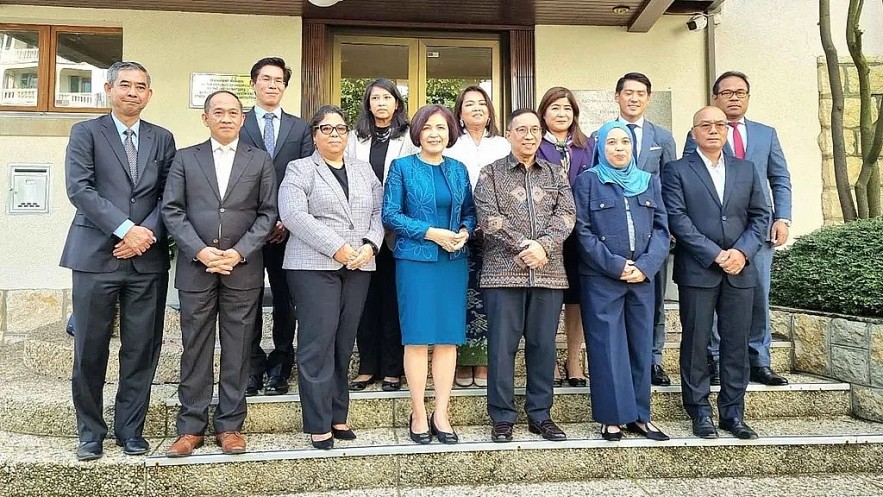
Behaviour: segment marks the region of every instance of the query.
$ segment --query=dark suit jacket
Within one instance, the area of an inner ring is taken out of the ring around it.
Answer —
[[[792,199],[790,175],[784,155],[775,129],[763,124],[745,119],[747,146],[745,159],[753,163],[761,179],[765,181],[762,187],[764,198],[767,205],[773,212],[769,223],[764,240],[770,239],[770,229],[773,219],[792,219]],[[692,134],[688,132],[684,150],[684,156],[694,152],[696,147]],[[724,153],[729,157],[735,157],[731,146],[728,142],[724,148]]]
[[[160,214],[161,200],[168,170],[175,155],[174,138],[168,130],[142,120],[140,124],[137,159],[138,181],[133,187],[125,151],[112,118],[110,114],[73,125],[65,159],[66,187],[69,199],[77,210],[69,231],[62,255],[60,265],[77,271],[101,273],[116,271],[121,261],[112,255],[115,245],[121,240],[112,233],[127,219],[154,232],[157,241],[143,255],[132,258],[135,269],[142,273],[162,273],[169,269],[167,240]]]
[[[277,182],[277,191],[285,175],[287,165],[291,161],[310,156],[314,150],[311,131],[305,121],[297,117],[282,111],[279,132],[273,157],[273,161]],[[262,150],[266,150],[254,110],[250,110],[245,115],[245,122],[240,131],[240,141]]]
[[[177,243],[179,254],[176,268],[175,287],[184,291],[205,291],[215,284],[218,278],[227,287],[237,289],[252,289],[263,287],[263,255],[261,249],[277,218],[275,173],[269,154],[240,141],[236,151],[226,194],[221,201],[210,140],[200,144],[179,150],[170,170],[163,200],[162,214],[169,231]],[[205,266],[195,258],[198,252],[208,246],[224,250],[233,248],[243,256],[245,261],[236,266],[230,275],[222,276],[205,272]]]
[[[764,200],[759,177],[751,162],[725,156],[725,182],[723,203],[719,200],[712,179],[698,153],[692,153],[679,160],[667,164],[663,173],[663,198],[668,214],[670,232],[676,240],[673,279],[679,285],[707,288],[716,287],[726,276],[733,287],[750,288],[757,284],[757,272],[749,262],[761,247],[769,220],[770,211]],[[720,251],[735,248],[745,254],[749,264],[737,275],[726,275],[715,261]]]
[[[574,185],[578,175],[592,166],[592,153],[590,147],[582,148],[572,146],[570,154],[571,156],[571,162],[568,172],[568,179],[571,186]],[[540,143],[537,153],[538,157],[554,164],[562,164],[561,154],[557,149],[556,145],[544,139]]]

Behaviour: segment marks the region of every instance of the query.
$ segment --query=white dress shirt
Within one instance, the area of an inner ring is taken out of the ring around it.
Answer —
[[[506,139],[500,136],[489,137],[484,135],[477,145],[469,133],[463,133],[453,146],[444,150],[443,155],[459,161],[465,164],[473,190],[476,185],[482,167],[504,157],[508,156],[511,151],[511,145]]]
[[[726,172],[725,167],[725,154],[721,153],[720,157],[717,163],[713,163],[710,159],[705,156],[701,150],[697,148],[696,151],[699,155],[710,175],[715,187],[716,192],[721,203],[723,202]]]
[[[210,139],[211,143],[213,156],[219,191],[222,199],[225,197],[233,165],[235,154],[238,144],[239,139],[237,138],[227,145],[222,145],[213,138]]]
[[[274,111],[270,112],[262,108],[258,105],[255,104],[254,111],[262,138],[264,136],[266,123],[265,114],[270,113],[274,114],[276,116],[274,120],[274,143],[278,145],[278,141],[281,124],[281,118],[282,112],[281,107],[277,107]]]
[[[641,116],[637,121],[633,123],[629,121],[620,115],[617,120],[628,126],[630,124],[635,124],[635,128],[634,130],[636,142],[636,147],[637,153],[635,158],[636,162],[639,154],[640,156],[643,137],[643,129],[645,122],[644,116]]]

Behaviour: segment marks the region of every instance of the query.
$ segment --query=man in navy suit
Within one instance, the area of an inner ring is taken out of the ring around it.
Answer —
[[[282,110],[281,100],[293,73],[282,58],[269,57],[261,59],[254,64],[250,72],[251,84],[256,97],[256,106],[245,114],[245,121],[239,135],[242,142],[268,152],[273,159],[277,183],[276,193],[284,178],[287,164],[291,161],[310,156],[313,151],[312,135],[306,122]],[[263,261],[271,289],[273,301],[273,335],[274,349],[268,356],[261,347],[263,323],[261,311],[257,313],[251,345],[250,372],[246,395],[255,396],[264,386],[263,377],[267,376],[265,395],[284,395],[289,391],[288,379],[291,374],[294,358],[293,342],[296,325],[296,315],[282,266],[288,233],[281,221],[277,221],[263,248]],[[263,286],[258,300],[263,302]]]
[[[681,390],[684,406],[692,421],[693,434],[703,438],[717,438],[717,432],[711,419],[711,407],[708,400],[710,385],[706,354],[715,312],[719,316],[721,380],[722,386],[718,398],[719,426],[741,439],[757,438],[756,433],[743,421],[745,392],[749,376],[747,336],[750,328],[754,288],[758,283],[757,269],[753,262],[766,236],[770,211],[765,201],[759,176],[750,162],[722,154],[728,124],[725,114],[718,107],[708,106],[696,113],[693,120],[692,134],[697,146],[696,151],[668,164],[663,172],[663,197],[669,217],[670,231],[677,241],[675,248],[673,276],[679,288],[682,335],[680,355]]]
[[[749,340],[749,348],[751,368],[750,380],[769,385],[786,385],[788,380],[771,370],[770,353],[771,333],[769,315],[770,274],[774,248],[785,243],[788,239],[792,208],[791,183],[786,161],[775,128],[745,119],[750,95],[750,85],[746,75],[735,71],[728,71],[718,77],[712,88],[713,104],[725,113],[728,121],[727,142],[724,151],[727,155],[752,161],[763,183],[764,200],[772,212],[771,223],[766,227],[763,246],[754,259],[760,281],[755,291]],[[716,329],[709,349],[710,365],[714,375],[718,367],[719,335]],[[688,134],[684,152],[685,156],[695,150],[695,143]]]

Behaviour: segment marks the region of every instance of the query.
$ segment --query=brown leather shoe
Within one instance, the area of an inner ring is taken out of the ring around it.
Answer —
[[[190,456],[194,450],[202,446],[205,438],[201,435],[183,434],[178,436],[176,440],[167,451],[166,454],[169,457],[181,457]]]
[[[221,446],[224,453],[229,455],[232,454],[241,454],[246,452],[246,441],[240,432],[229,431],[231,432],[224,432],[216,435],[216,441],[217,445]]]

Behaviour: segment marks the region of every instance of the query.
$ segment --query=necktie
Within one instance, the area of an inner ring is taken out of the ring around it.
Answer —
[[[128,129],[123,132],[126,137],[124,141],[124,149],[127,157],[128,165],[133,185],[136,184],[138,180],[137,161],[137,151],[133,142],[134,130]]]
[[[728,124],[733,130],[733,149],[735,156],[739,159],[744,159],[745,155],[745,149],[743,139],[739,130],[739,122],[729,122]]]
[[[632,142],[632,148],[633,158],[636,162],[638,158],[637,138],[635,129],[638,125],[633,123],[628,123],[627,126],[631,132]]]
[[[266,150],[271,157],[274,156],[275,148],[275,133],[274,122],[275,114],[271,113],[267,113],[263,116],[265,120],[264,135],[264,144]]]

